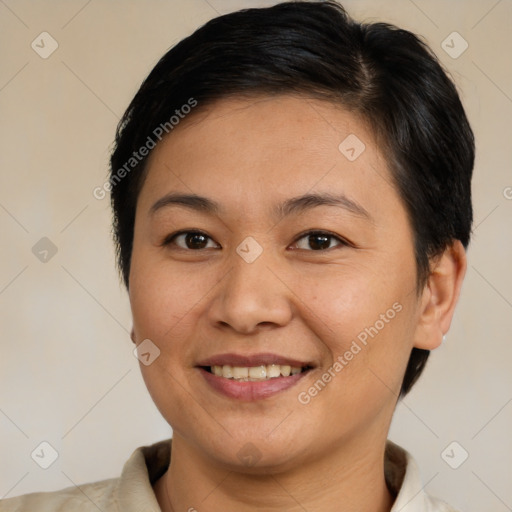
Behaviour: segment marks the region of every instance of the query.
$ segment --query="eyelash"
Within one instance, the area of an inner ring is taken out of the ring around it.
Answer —
[[[340,243],[336,246],[318,250],[309,249],[298,249],[301,250],[306,250],[310,252],[323,252],[340,247],[354,247],[354,245],[339,236],[328,231],[318,230],[311,230],[300,234],[293,243],[295,245],[302,239],[311,236],[323,236],[327,238],[335,240]],[[205,237],[210,241],[214,241],[210,236],[203,232],[198,230],[183,230],[178,232],[171,234],[166,237],[161,245],[166,246],[173,244],[178,237],[184,235],[201,235]],[[208,248],[198,249],[193,249],[177,246],[180,250],[199,252]]]

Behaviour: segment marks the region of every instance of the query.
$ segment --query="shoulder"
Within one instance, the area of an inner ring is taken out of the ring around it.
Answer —
[[[125,463],[120,477],[78,485],[51,492],[37,492],[16,497],[0,500],[0,512],[99,512],[155,512],[160,510],[152,485],[167,469],[170,462],[171,440],[167,439],[148,446],[143,446],[136,449]]]
[[[458,512],[457,510],[441,500],[430,495],[424,491],[425,485],[421,478],[417,464],[412,455],[401,447],[388,440],[386,445],[385,460],[385,476],[388,487],[396,497],[391,512]]]
[[[430,495],[426,494],[425,499],[426,504],[425,509],[426,512],[460,512],[454,508],[450,505],[443,501]]]
[[[74,511],[81,512],[98,511],[98,506],[103,512],[119,510],[118,509],[114,492],[120,479],[116,478],[66,488],[57,491],[49,492],[37,492],[11,498],[0,500],[0,512],[30,512],[34,511],[41,512]]]

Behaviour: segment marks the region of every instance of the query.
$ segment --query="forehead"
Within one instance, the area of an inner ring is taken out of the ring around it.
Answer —
[[[366,123],[357,115],[329,102],[298,96],[283,95],[275,97],[235,98],[224,99],[202,108],[198,105],[195,112],[183,120],[153,151],[147,163],[148,174],[139,199],[144,203],[166,192],[176,190],[248,204],[252,201],[261,203],[272,198],[300,195],[310,191],[336,191],[358,196],[363,201],[375,203],[377,199],[384,204],[387,199],[398,200],[385,159]]]

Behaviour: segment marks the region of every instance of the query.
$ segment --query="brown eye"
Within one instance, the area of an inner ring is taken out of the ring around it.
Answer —
[[[308,241],[309,245],[313,250],[317,250],[328,249],[331,243],[331,237],[324,235],[318,235],[308,235]]]
[[[201,232],[191,231],[179,233],[171,237],[165,244],[166,245],[174,244],[183,249],[196,250],[200,250],[210,248],[218,248],[219,246],[207,235]]]
[[[345,241],[336,236],[329,233],[321,232],[310,232],[299,238],[295,244],[297,248],[314,251],[321,251],[333,248],[334,247],[342,245],[348,245]]]

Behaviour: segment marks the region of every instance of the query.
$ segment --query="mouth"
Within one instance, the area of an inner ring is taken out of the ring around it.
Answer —
[[[202,369],[216,376],[240,382],[257,382],[266,381],[282,377],[287,377],[307,372],[312,368],[308,365],[304,366],[296,366],[276,364],[267,364],[269,365],[249,366],[216,365],[208,366],[201,366]]]
[[[264,399],[291,388],[314,368],[313,364],[271,354],[258,354],[247,356],[232,354],[223,354],[200,362],[197,367],[209,388],[225,397],[248,401]]]

